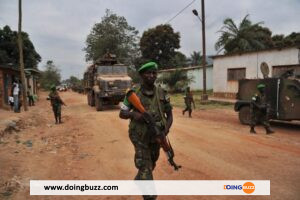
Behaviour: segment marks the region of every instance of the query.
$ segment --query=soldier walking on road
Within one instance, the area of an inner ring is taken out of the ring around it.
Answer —
[[[61,105],[65,105],[66,107],[66,105],[62,100],[59,95],[56,89],[56,86],[54,85],[50,87],[51,91],[49,94],[49,95],[48,99],[51,101],[51,105],[54,113],[55,118],[55,122],[56,124],[61,123],[62,123],[61,118]]]
[[[269,111],[270,107],[268,103],[266,101],[265,90],[265,86],[264,84],[261,84],[257,85],[257,87],[259,94],[255,94],[252,98],[252,100],[250,106],[250,113],[251,117],[250,126],[251,127],[250,132],[251,133],[255,134],[256,133],[255,129],[254,129],[257,123],[261,123],[265,128],[266,129],[266,133],[268,134],[275,133],[273,132],[275,131],[271,130],[269,120]]]
[[[152,172],[156,166],[156,162],[159,158],[160,146],[155,140],[155,136],[150,134],[144,116],[135,108],[129,102],[126,97],[125,97],[120,113],[120,118],[125,119],[130,119],[129,130],[129,137],[135,148],[135,158],[134,156],[135,165],[138,170],[135,180],[153,180],[153,176]],[[141,85],[132,89],[140,99],[142,104],[146,110],[155,120],[158,130],[167,135],[171,126],[173,121],[172,108],[169,97],[166,92],[160,87],[154,84],[157,77],[157,71],[158,65],[154,62],[149,62],[140,67],[138,71],[141,77],[142,81]],[[152,200],[156,199],[156,196],[150,195],[145,195],[143,199]]]
[[[192,104],[191,106],[192,102],[195,110],[195,103],[194,101],[192,92],[190,91],[190,87],[187,87],[185,93],[184,99],[186,107],[182,112],[183,116],[187,110],[189,113],[189,117],[193,117],[191,116],[192,112]]]

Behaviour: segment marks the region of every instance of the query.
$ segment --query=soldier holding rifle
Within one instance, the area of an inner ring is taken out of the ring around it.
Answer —
[[[56,89],[56,86],[54,85],[52,85],[50,89],[51,91],[48,96],[47,100],[50,100],[51,104],[55,119],[55,123],[58,124],[58,123],[60,124],[62,123],[61,116],[61,105],[66,105],[62,100],[59,95]]]
[[[265,86],[264,84],[260,84],[256,86],[260,94],[255,94],[252,98],[252,100],[250,106],[250,113],[251,117],[250,126],[250,133],[254,134],[256,133],[255,129],[254,129],[257,123],[260,123],[265,127],[266,131],[267,134],[271,134],[275,132],[272,129],[271,131],[269,120],[269,113],[270,107],[266,100],[265,90]]]
[[[192,112],[192,104],[193,102],[193,106],[195,110],[195,104],[192,92],[190,91],[190,87],[187,87],[185,93],[184,100],[186,107],[182,112],[183,116],[187,110],[189,114],[189,117],[193,117],[191,116]]]
[[[152,172],[156,166],[156,162],[159,157],[160,147],[162,147],[167,154],[170,164],[173,165],[176,170],[180,167],[175,164],[173,160],[174,154],[169,142],[166,138],[173,121],[172,108],[169,97],[166,92],[160,87],[154,84],[157,77],[157,71],[158,67],[155,62],[149,62],[140,67],[138,71],[142,81],[141,85],[130,90],[127,94],[121,107],[120,118],[125,119],[130,119],[129,130],[129,137],[135,148],[135,158],[134,156],[135,165],[138,170],[135,180],[153,180],[153,176]],[[143,198],[146,199],[156,199],[156,196],[148,195]]]

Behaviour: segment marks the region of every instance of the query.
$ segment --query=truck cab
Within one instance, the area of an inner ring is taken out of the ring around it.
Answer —
[[[115,55],[107,53],[102,58],[97,60],[93,65],[89,66],[87,70],[84,75],[84,82],[86,90],[88,102],[88,105],[95,106],[97,111],[103,110],[103,105],[117,105],[121,101],[122,101],[126,93],[126,90],[130,88],[132,81],[127,72],[128,66],[121,64],[117,63]]]

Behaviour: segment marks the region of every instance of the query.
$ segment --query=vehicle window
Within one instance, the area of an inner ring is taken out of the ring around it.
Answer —
[[[113,73],[116,74],[126,74],[127,72],[127,67],[125,66],[113,66]]]
[[[105,75],[116,74],[126,74],[127,72],[127,67],[125,66],[98,66],[97,69],[97,73]]]
[[[97,72],[101,74],[108,75],[108,74],[112,74],[112,66],[98,66],[97,68]]]

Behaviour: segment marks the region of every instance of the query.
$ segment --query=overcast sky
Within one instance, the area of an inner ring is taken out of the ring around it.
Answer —
[[[106,9],[108,9],[120,16],[124,16],[129,24],[138,30],[140,37],[144,31],[157,25],[166,23],[168,21],[193,0],[23,0],[23,31],[27,32],[37,51],[42,56],[42,61],[38,68],[42,70],[47,60],[52,60],[60,69],[64,80],[71,75],[81,78],[86,67],[84,47],[86,38],[94,24],[101,21]],[[240,22],[246,14],[250,14],[250,21],[255,22],[263,21],[265,26],[271,29],[274,34],[288,34],[292,32],[300,32],[300,0],[206,0],[206,38],[207,54],[211,55],[216,53],[214,49],[214,45],[220,34],[216,32],[221,28],[224,19],[228,17],[232,18],[236,23]],[[193,4],[174,19],[170,23],[176,32],[180,32],[181,40],[180,44],[181,46],[180,51],[189,56],[194,51],[200,51],[202,48],[201,35],[201,25],[199,20],[192,13],[192,9],[197,9],[200,15],[201,5],[201,0],[196,0]],[[9,25],[13,30],[17,30],[18,22],[18,0],[0,0],[0,26]]]

